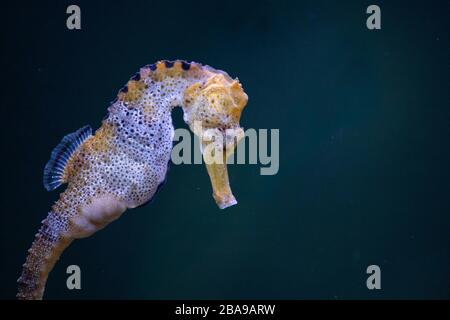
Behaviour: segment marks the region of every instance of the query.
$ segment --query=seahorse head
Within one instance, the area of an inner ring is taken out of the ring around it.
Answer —
[[[233,79],[223,72],[214,70],[206,81],[195,83],[186,89],[184,96],[184,119],[194,133],[200,138],[203,157],[209,174],[213,189],[213,196],[221,209],[237,203],[230,189],[226,164],[227,159],[233,152],[239,142],[245,135],[239,124],[242,111],[248,100],[247,96],[238,80]]]
[[[238,127],[241,113],[248,100],[247,96],[238,80],[233,80],[227,74],[217,73],[208,78],[205,83],[198,82],[187,88],[184,94],[184,107],[185,121],[192,127],[195,121],[201,121],[204,128],[217,128],[226,129]]]

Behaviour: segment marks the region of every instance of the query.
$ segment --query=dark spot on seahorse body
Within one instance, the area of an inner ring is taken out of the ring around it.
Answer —
[[[156,65],[154,64],[150,64],[146,66],[148,68],[153,71],[156,70]]]
[[[129,87],[125,86],[123,87],[118,91],[120,92],[127,93],[128,92],[128,88]]]
[[[164,61],[166,68],[172,68],[174,64],[174,63],[175,62],[166,60]]]
[[[138,81],[139,81],[141,77],[139,72],[135,74],[131,79],[131,80]]]
[[[183,60],[184,61],[181,61],[183,71],[184,70],[189,70],[190,68],[190,63],[187,62]]]

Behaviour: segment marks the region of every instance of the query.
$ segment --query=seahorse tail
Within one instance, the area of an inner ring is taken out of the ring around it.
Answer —
[[[18,289],[17,298],[23,300],[41,300],[43,296],[44,291],[49,272],[51,271],[64,249],[68,247],[73,240],[66,236],[67,232],[68,222],[67,218],[58,213],[50,212],[45,220],[43,220],[41,228],[36,235],[31,247],[28,251],[26,261],[23,265],[22,273],[18,281]]]

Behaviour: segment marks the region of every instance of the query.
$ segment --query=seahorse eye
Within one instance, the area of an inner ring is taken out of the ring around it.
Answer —
[[[247,103],[248,101],[248,97],[247,95],[242,88],[242,87],[236,80],[231,86],[231,93],[233,97],[235,103],[239,109],[243,109]]]

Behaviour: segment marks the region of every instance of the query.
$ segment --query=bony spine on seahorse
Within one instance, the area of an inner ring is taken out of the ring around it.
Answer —
[[[240,115],[248,100],[240,83],[224,72],[197,63],[178,60],[174,61],[163,61],[143,67],[119,92],[117,98],[108,109],[108,115],[93,136],[90,126],[86,126],[66,136],[54,150],[44,170],[44,186],[50,191],[65,183],[69,184],[52,208],[37,234],[23,266],[22,274],[18,281],[19,286],[17,297],[21,299],[42,299],[47,277],[62,252],[73,240],[89,236],[116,219],[127,209],[140,206],[151,200],[160,185],[164,182],[171,153],[174,130],[171,117],[172,107],[182,106],[185,121],[202,142],[202,151],[212,186],[214,198],[221,209],[237,203],[229,186],[226,160],[243,136],[243,131],[239,125]]]

